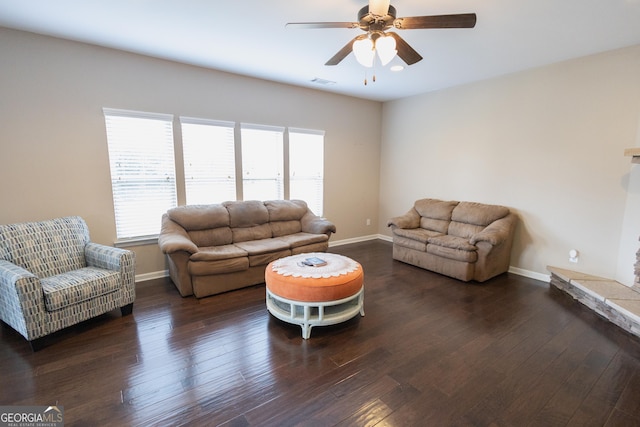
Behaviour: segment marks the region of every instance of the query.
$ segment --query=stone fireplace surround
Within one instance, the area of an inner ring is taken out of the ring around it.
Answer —
[[[546,268],[551,274],[550,284],[565,292],[606,319],[634,335],[640,337],[640,249],[636,254],[636,262],[634,267],[635,277],[634,285],[630,287],[613,280],[550,266]]]

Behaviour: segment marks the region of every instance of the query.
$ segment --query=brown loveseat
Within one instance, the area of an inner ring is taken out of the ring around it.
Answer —
[[[434,199],[422,199],[416,201],[413,208],[404,215],[390,219],[387,225],[392,228],[393,238],[393,258],[420,267],[464,281],[485,281],[508,270],[516,217],[507,207],[470,202],[446,201]]]
[[[199,298],[264,282],[265,266],[273,260],[298,253],[327,251],[330,234],[336,231],[335,224],[314,214],[303,200],[274,200],[270,201],[231,201],[220,204],[179,206],[170,210],[162,216],[162,227],[158,242],[161,249],[168,257],[170,277],[182,296],[194,295]]]

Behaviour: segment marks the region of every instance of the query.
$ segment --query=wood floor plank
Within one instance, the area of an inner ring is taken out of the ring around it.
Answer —
[[[138,283],[133,315],[122,317],[118,310],[48,336],[45,348],[33,354],[23,338],[4,324],[0,329],[0,405],[40,405],[56,403],[65,407],[65,425],[136,426],[197,425],[252,426],[396,426],[631,425],[640,425],[640,340],[606,321],[546,283],[506,273],[482,284],[465,283],[392,260],[390,243],[378,240],[329,248],[359,261],[365,270],[365,315],[339,325],[313,328],[310,340],[302,339],[300,327],[273,318],[266,309],[264,284],[202,299],[182,298],[168,278]]]

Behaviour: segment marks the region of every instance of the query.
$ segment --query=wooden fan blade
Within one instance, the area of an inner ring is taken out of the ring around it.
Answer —
[[[330,59],[324,64],[327,66],[333,66],[339,63],[351,53],[353,48],[353,44],[357,38],[357,37],[349,42],[341,49]]]
[[[447,28],[473,28],[476,23],[476,13],[469,13],[467,14],[439,15],[398,18],[394,21],[393,26],[398,29],[424,29]]]
[[[285,28],[302,29],[312,29],[335,28],[348,28],[350,29],[355,28],[359,28],[359,23],[349,22],[298,22],[294,23],[287,23]]]
[[[369,0],[369,7],[368,9],[371,14],[379,16],[386,16],[388,12],[390,4],[390,0]]]
[[[397,54],[407,65],[411,65],[418,62],[423,59],[421,55],[416,51],[402,38],[396,33],[392,32],[387,32],[386,34],[393,37],[396,41]]]

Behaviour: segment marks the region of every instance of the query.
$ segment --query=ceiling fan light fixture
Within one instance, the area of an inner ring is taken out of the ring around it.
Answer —
[[[372,68],[375,55],[374,44],[372,40],[367,37],[356,39],[353,44],[353,52],[357,60],[362,66]]]
[[[385,34],[385,35],[378,38],[375,43],[375,49],[377,52],[381,62],[382,66],[386,66],[397,54],[396,45],[396,40],[392,37]]]

